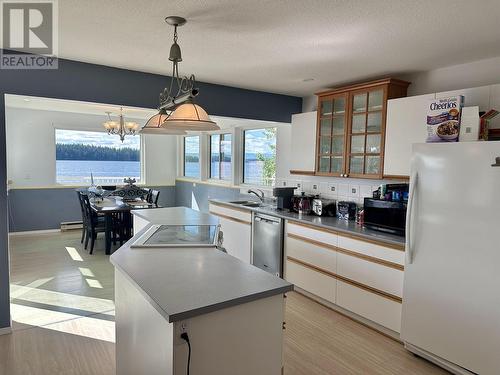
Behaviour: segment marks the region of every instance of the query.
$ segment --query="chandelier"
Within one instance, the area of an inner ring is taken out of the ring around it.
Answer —
[[[184,18],[176,16],[169,16],[164,20],[170,25],[174,27],[174,32],[173,43],[170,49],[169,59],[173,65],[171,78],[169,88],[165,87],[159,96],[159,112],[149,119],[145,126],[141,129],[141,133],[172,134],[185,134],[185,131],[197,131],[220,130],[219,126],[211,119],[205,110],[194,102],[194,98],[198,95],[199,91],[195,86],[196,82],[194,75],[186,76],[179,76],[178,66],[182,59],[181,49],[177,41],[178,39],[177,28],[183,25],[187,22]]]
[[[103,125],[107,131],[109,135],[119,135],[120,139],[123,143],[125,136],[130,135],[135,135],[140,126],[138,123],[130,121],[125,121],[123,115],[123,109],[121,106],[120,111],[119,120],[115,121],[111,119],[111,112],[106,112],[108,117],[108,121],[104,122]]]

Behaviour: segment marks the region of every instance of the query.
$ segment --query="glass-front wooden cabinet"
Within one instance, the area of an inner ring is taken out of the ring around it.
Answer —
[[[382,178],[384,151],[386,106],[388,99],[406,96],[406,92],[409,82],[392,79],[386,79],[341,88],[318,94],[318,109],[316,155],[316,175],[365,178]]]
[[[320,101],[318,115],[318,122],[317,143],[319,147],[317,155],[317,174],[333,175],[340,175],[344,171],[347,121],[346,111],[348,98],[345,94],[326,96]]]

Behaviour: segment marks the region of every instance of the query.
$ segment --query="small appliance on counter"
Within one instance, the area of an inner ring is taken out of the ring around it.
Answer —
[[[382,200],[370,198],[364,198],[364,225],[372,228],[378,230],[400,235],[405,235],[406,216],[407,202],[402,200],[398,201]]]
[[[277,209],[279,210],[288,209],[292,209],[293,205],[292,199],[294,195],[294,191],[297,187],[274,187],[273,190],[273,196],[277,198],[276,203],[277,201]]]
[[[400,184],[382,184],[377,190],[373,192],[373,198],[378,199],[390,201],[408,201],[409,189],[409,184],[405,183]]]
[[[346,220],[355,220],[356,216],[356,212],[357,206],[355,202],[343,201],[339,201],[337,204],[337,215],[339,219]]]
[[[312,200],[312,213],[318,216],[329,216],[333,217],[336,216],[336,204],[335,200],[319,198],[321,197],[317,196]]]
[[[292,207],[293,211],[306,215],[311,213],[312,205],[312,201],[314,197],[313,195],[308,195],[303,192],[302,191],[301,195],[297,195],[293,196],[292,201]]]

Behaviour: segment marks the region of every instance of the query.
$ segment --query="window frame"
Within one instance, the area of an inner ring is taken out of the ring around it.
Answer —
[[[267,126],[257,125],[241,127],[241,133],[239,138],[241,143],[241,161],[239,166],[240,170],[239,185],[247,187],[256,187],[264,189],[270,189],[274,185],[268,185],[256,184],[245,182],[245,132],[250,130],[264,130],[273,128],[276,129],[276,138],[275,142],[276,146],[275,154],[276,160],[276,166],[277,164],[277,151],[278,137],[279,123]],[[274,181],[276,184],[276,175]]]
[[[101,133],[107,137],[111,137],[114,135],[110,135],[104,130],[87,127],[77,128],[73,128],[58,126],[54,126],[53,130],[54,148],[54,185],[57,186],[71,187],[76,186],[81,186],[87,183],[83,181],[77,184],[77,185],[58,182],[57,166],[57,162],[56,147],[57,141],[56,134],[58,130],[80,132]],[[136,133],[133,137],[139,137],[139,162],[140,168],[138,185],[143,185],[146,183],[145,166],[145,139],[140,133]],[[125,186],[126,184],[122,181],[111,184],[118,186]],[[117,135],[114,136],[118,137]]]
[[[202,134],[190,134],[188,135],[183,135],[182,138],[182,177],[187,179],[196,180],[202,180],[202,167],[201,169],[202,163]],[[186,176],[186,138],[193,138],[198,137],[198,158],[199,172],[197,177],[190,176]]]
[[[234,160],[233,155],[234,134],[230,131],[225,131],[208,134],[208,180],[215,181],[221,183],[231,183],[234,181],[233,164]],[[221,150],[222,141],[224,140],[221,138],[226,136],[231,136],[231,162],[230,160],[231,168],[231,173],[228,179],[223,179],[221,176],[222,155]],[[218,147],[219,145],[219,163],[219,170],[218,177],[212,177],[212,136],[219,136]]]

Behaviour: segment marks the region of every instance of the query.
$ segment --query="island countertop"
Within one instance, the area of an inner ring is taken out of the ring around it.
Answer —
[[[110,259],[113,265],[125,275],[154,307],[161,314],[170,322],[174,322],[263,298],[285,293],[294,289],[293,285],[254,266],[243,262],[232,256],[213,248],[159,248],[153,249],[133,248],[129,246],[153,224],[149,224],[113,254]],[[175,207],[133,212],[137,215],[156,224],[185,225],[218,223],[218,218],[183,207]]]

